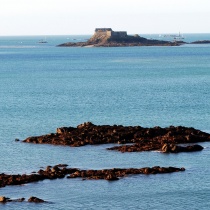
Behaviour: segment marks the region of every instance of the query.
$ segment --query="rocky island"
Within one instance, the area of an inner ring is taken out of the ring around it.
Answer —
[[[115,47],[136,46],[178,46],[184,43],[185,42],[179,41],[174,42],[159,40],[147,39],[142,37],[137,34],[133,36],[129,35],[128,35],[126,31],[114,31],[110,28],[96,28],[94,34],[90,39],[85,42],[72,42],[64,43],[57,46],[62,47]]]
[[[110,150],[115,150],[123,152],[137,152],[157,150],[167,153],[189,152],[200,151],[204,148],[198,144],[193,145],[181,146],[179,144],[190,144],[194,143],[210,141],[210,134],[191,128],[180,126],[175,127],[171,126],[166,128],[162,128],[157,126],[152,128],[144,128],[140,126],[133,126],[111,125],[95,125],[90,122],[86,122],[75,127],[65,127],[57,128],[56,133],[52,133],[44,135],[39,136],[29,137],[22,141],[26,143],[45,144],[62,145],[76,147],[88,145],[107,144],[111,143],[120,144],[120,145],[107,149]]]

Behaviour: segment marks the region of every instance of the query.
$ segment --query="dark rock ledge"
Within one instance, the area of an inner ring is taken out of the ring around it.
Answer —
[[[124,177],[128,175],[137,174],[151,174],[170,173],[183,171],[185,170],[184,168],[168,167],[161,167],[157,166],[150,168],[151,167],[141,168],[131,168],[125,169],[115,168],[111,169],[93,170],[82,170],[75,168],[70,168],[54,166],[54,167],[49,166],[44,170],[40,169],[38,172],[28,175],[24,174],[20,175],[21,174],[15,175],[11,175],[3,174],[5,173],[0,174],[0,188],[3,187],[11,185],[20,185],[34,182],[41,181],[46,179],[50,179],[65,178],[67,175],[67,178],[71,179],[71,178],[94,179],[102,179],[111,181],[112,180],[118,180],[120,176],[121,177]],[[2,202],[4,202],[4,199],[2,199]]]
[[[157,126],[152,128],[144,128],[140,126],[104,125],[95,125],[90,122],[86,122],[75,127],[67,127],[57,128],[56,133],[47,134],[41,136],[29,137],[22,142],[26,143],[45,144],[62,145],[76,147],[88,145],[107,144],[111,143],[122,144],[128,144],[132,143],[132,145],[123,145],[111,148],[108,150],[117,150],[123,152],[138,152],[145,151],[158,150],[164,152],[171,152],[175,153],[180,152],[186,152],[199,151],[203,149],[200,145],[192,145],[185,147],[176,145],[179,144],[186,144],[191,143],[205,142],[210,141],[210,134],[191,128],[180,126],[175,127],[171,126],[166,128],[162,128]]]

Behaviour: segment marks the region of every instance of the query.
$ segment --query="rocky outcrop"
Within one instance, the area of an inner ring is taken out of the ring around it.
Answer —
[[[95,179],[102,179],[110,181],[117,180],[120,178],[118,177],[123,177],[127,175],[136,174],[150,174],[169,173],[182,171],[186,170],[184,168],[168,167],[161,167],[157,166],[150,168],[142,168],[138,169],[134,168],[123,169],[117,168],[110,169],[94,170],[82,170],[75,168],[70,168],[54,166],[55,167],[47,166],[45,170],[40,170],[34,174],[35,173],[28,175],[24,174],[20,175],[21,174],[15,175],[11,175],[3,174],[5,173],[0,174],[0,187],[3,187],[11,185],[19,185],[40,181],[47,179],[56,179],[60,178],[61,179],[66,177],[69,178]],[[31,197],[29,202],[43,202],[43,200],[39,200],[39,199],[35,197]],[[5,202],[9,201],[8,199],[4,197],[0,197],[0,202]]]
[[[21,185],[33,182],[36,182],[41,181],[47,179],[51,179],[64,178],[66,174],[75,172],[78,169],[68,169],[68,170],[64,167],[59,167],[55,166],[53,167],[49,166],[44,170],[40,169],[38,172],[34,172],[31,174],[24,174],[20,175],[20,174],[15,175],[11,175],[5,174],[4,173],[0,174],[0,187],[4,187],[10,185]]]
[[[144,128],[140,126],[132,126],[112,125],[114,126],[106,125],[95,125],[91,122],[87,122],[75,127],[67,127],[57,128],[56,133],[33,137],[29,137],[22,142],[26,143],[45,144],[61,145],[77,147],[87,145],[106,144],[110,143],[123,144],[123,145],[114,147],[108,150],[117,150],[123,152],[136,152],[156,150],[161,150],[164,144],[171,144],[175,145],[177,144],[196,143],[201,142],[210,141],[210,134],[191,128],[180,126],[176,127],[172,126],[165,128],[158,127],[148,128]],[[187,151],[194,151],[194,149],[189,149],[188,147]],[[133,145],[124,145],[129,143]],[[197,150],[199,148],[196,146]]]

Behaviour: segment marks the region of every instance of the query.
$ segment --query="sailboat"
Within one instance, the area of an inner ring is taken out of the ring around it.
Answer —
[[[180,33],[179,31],[179,35],[174,35],[173,38],[174,36],[174,40],[180,41],[181,39],[185,39],[184,38]]]
[[[45,39],[42,39],[37,42],[43,44],[44,43],[48,43],[46,40],[46,36]]]

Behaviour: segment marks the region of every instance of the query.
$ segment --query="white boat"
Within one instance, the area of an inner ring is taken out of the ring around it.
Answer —
[[[49,43],[46,41],[46,37],[45,39],[42,39],[37,42],[42,44],[45,43]]]
[[[183,35],[180,34],[180,31],[178,35],[175,35],[171,36],[175,39],[173,40],[179,41],[183,39],[184,39]]]

